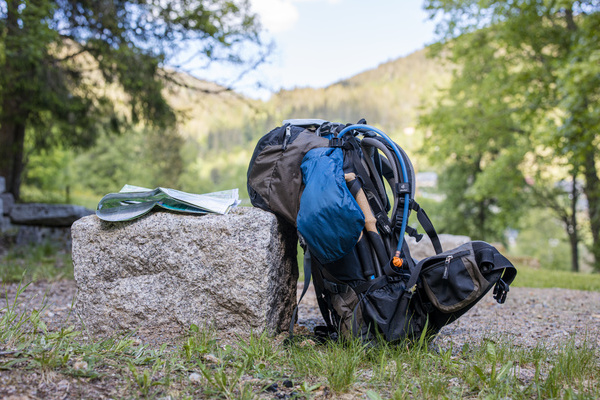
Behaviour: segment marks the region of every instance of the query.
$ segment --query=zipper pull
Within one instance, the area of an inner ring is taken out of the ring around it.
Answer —
[[[447,280],[448,278],[448,268],[450,263],[454,256],[450,255],[448,257],[447,255],[445,262],[445,266],[443,274],[442,279]]]
[[[291,135],[291,125],[289,125],[286,127],[284,140],[282,146],[282,150],[284,150],[285,151],[287,147],[288,141],[290,139]]]

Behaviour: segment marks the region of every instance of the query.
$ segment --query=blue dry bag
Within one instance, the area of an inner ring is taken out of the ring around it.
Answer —
[[[341,148],[324,147],[311,150],[303,158],[301,166],[305,188],[301,197],[299,212],[297,218],[297,228],[308,244],[311,252],[321,263],[328,263],[333,262],[343,257],[351,251],[356,244],[365,225],[365,217],[358,204],[348,189],[344,178],[343,165],[343,152]]]

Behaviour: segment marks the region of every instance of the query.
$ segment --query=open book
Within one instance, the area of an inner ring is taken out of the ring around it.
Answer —
[[[112,222],[119,221],[125,221],[137,218],[149,212],[155,207],[161,207],[165,209],[180,212],[199,214],[213,213],[224,214],[228,213],[230,209],[240,204],[238,189],[234,189],[206,194],[194,194],[172,189],[159,187],[155,189],[151,189],[129,185],[125,185],[119,193],[112,193],[105,196],[100,200],[95,214],[101,219]]]

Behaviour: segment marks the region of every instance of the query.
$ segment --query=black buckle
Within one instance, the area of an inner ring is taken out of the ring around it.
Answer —
[[[416,242],[420,242],[423,236],[423,234],[419,234],[417,230],[417,229],[414,228],[410,226],[406,226],[405,230],[408,235],[414,238],[415,238]]]
[[[343,139],[338,137],[334,137],[329,140],[329,147],[337,148],[339,147],[340,149],[343,145]]]
[[[380,231],[384,232],[386,235],[390,235],[392,232],[389,221],[386,215],[382,213],[379,213],[376,217],[376,224]]]
[[[506,283],[501,279],[499,279],[496,284],[493,291],[494,298],[499,304],[503,304],[506,300],[507,296],[507,294],[509,291],[509,285]]]
[[[351,288],[347,285],[342,285],[323,279],[323,287],[328,291],[335,294],[340,294],[347,293],[350,289]]]

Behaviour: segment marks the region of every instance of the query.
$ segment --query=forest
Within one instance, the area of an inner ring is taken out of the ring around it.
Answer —
[[[424,6],[439,21],[440,41],[434,45],[324,88],[300,88],[280,91],[265,101],[246,98],[225,87],[199,80],[169,66],[178,43],[195,40],[205,43],[202,52],[208,63],[224,58],[240,65],[253,65],[239,50],[239,43],[255,46],[257,59],[265,48],[256,32],[259,28],[248,10],[231,2],[189,2],[195,12],[177,14],[177,10],[163,10],[153,2],[135,2],[136,6],[160,17],[143,23],[112,2],[97,2],[86,9],[71,0],[34,2],[0,1],[0,174],[7,178],[8,188],[20,202],[73,203],[94,209],[102,196],[129,184],[148,187],[164,186],[197,193],[236,188],[246,198],[246,171],[254,146],[260,137],[288,118],[318,118],[339,122],[355,122],[362,118],[388,133],[409,154],[418,173],[436,173],[436,187],[420,187],[417,195],[439,231],[504,244],[509,254],[524,263],[550,269],[600,272],[600,4],[596,1],[518,1],[486,2],[427,0]]]

